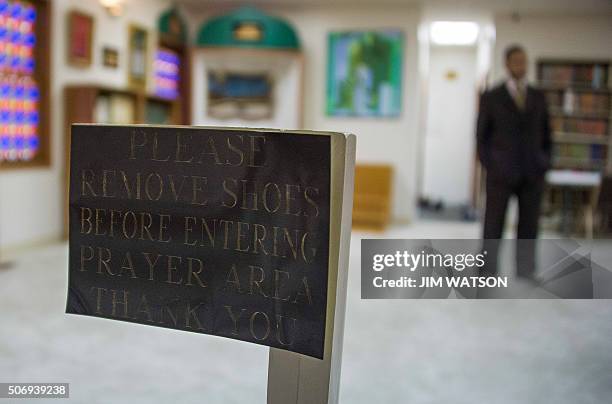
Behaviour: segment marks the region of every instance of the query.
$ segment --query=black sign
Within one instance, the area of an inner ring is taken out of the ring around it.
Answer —
[[[74,125],[72,131],[70,181],[70,255],[67,312],[239,339],[322,358],[324,347],[328,277],[330,213],[330,136],[255,130],[173,127],[93,125]]]

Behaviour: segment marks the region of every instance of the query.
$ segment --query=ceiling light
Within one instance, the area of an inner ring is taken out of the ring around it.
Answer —
[[[109,14],[116,17],[121,15],[122,13],[122,6],[123,0],[99,0],[100,4],[106,9]]]
[[[478,37],[479,30],[478,23],[466,21],[434,21],[430,27],[430,38],[433,43],[439,45],[471,45],[475,44]]]

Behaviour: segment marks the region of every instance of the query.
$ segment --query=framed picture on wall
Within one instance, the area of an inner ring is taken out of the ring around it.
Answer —
[[[328,55],[326,109],[327,115],[334,116],[378,117],[396,117],[400,115],[401,108],[403,33],[398,30],[376,30],[374,31],[354,31],[330,33],[328,40]]]
[[[71,11],[68,15],[68,34],[67,61],[69,65],[80,67],[87,67],[91,65],[92,61],[92,47],[94,31],[94,20],[92,16],[79,11]]]
[[[249,74],[218,70],[208,72],[208,92],[207,96],[208,116],[221,120],[238,119],[252,121],[272,119],[274,107],[273,100],[273,79],[266,73]]]
[[[128,33],[128,85],[132,88],[138,90],[145,91],[147,86],[147,76],[148,72],[147,68],[149,59],[148,50],[148,31],[141,27],[134,25],[130,25]]]
[[[102,57],[103,55],[103,65],[106,67],[111,68],[115,68],[115,70],[118,66],[119,60],[118,50],[116,48],[108,47],[104,47]]]

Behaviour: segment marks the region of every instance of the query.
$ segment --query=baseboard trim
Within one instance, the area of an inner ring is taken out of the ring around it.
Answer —
[[[16,243],[9,244],[0,246],[0,262],[3,262],[16,256],[21,255],[29,250],[36,248],[44,247],[50,245],[63,241],[62,237],[58,235],[52,236],[43,237],[33,240],[24,242]]]

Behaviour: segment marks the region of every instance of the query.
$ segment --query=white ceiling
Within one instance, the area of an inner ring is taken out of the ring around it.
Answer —
[[[201,10],[213,6],[235,6],[249,4],[269,7],[280,6],[294,7],[331,5],[344,6],[359,6],[376,5],[381,7],[390,6],[409,5],[421,7],[438,7],[463,9],[465,8],[491,11],[497,13],[547,14],[553,15],[558,14],[611,14],[611,25],[612,23],[612,0],[458,0],[454,1],[444,0],[253,0],[249,1],[235,0],[174,0],[178,3],[192,10]]]

